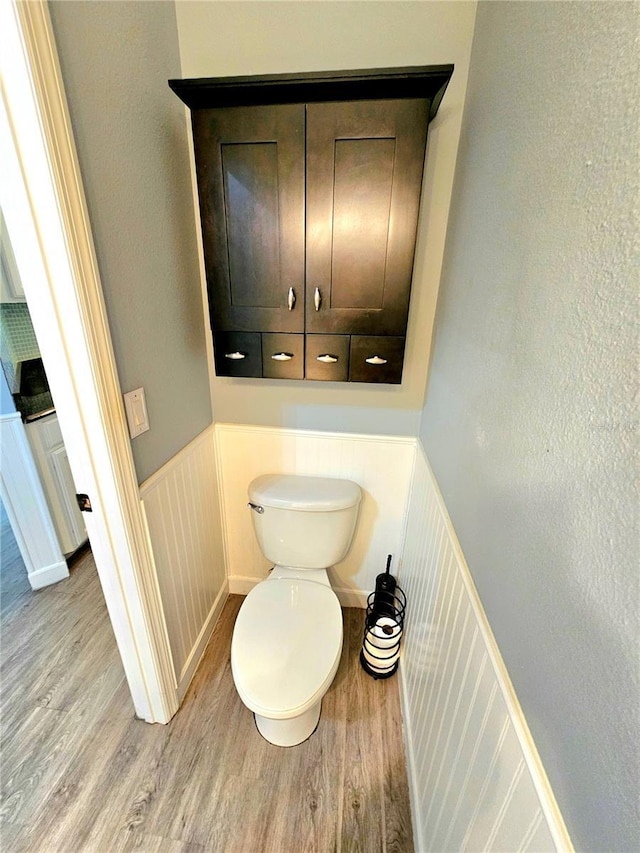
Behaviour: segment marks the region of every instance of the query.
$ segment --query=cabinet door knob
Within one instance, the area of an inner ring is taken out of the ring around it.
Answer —
[[[281,353],[276,353],[271,356],[272,359],[278,361],[286,361],[290,360],[294,357],[292,353],[280,352]]]
[[[314,294],[314,300],[315,310],[319,312],[321,305],[322,301],[322,297],[320,291],[316,286]]]
[[[296,301],[295,291],[291,286],[288,291],[287,303],[289,311],[292,311],[295,305]]]
[[[366,363],[374,365],[382,365],[387,363],[387,360],[375,355],[375,356],[365,359]]]
[[[241,360],[247,357],[248,353],[238,351],[234,351],[236,352],[225,353],[225,358],[232,360]]]
[[[339,357],[328,353],[317,356],[317,360],[320,362],[325,363],[335,363],[339,361]]]

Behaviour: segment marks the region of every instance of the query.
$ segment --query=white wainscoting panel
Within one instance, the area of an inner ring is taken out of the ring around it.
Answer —
[[[139,487],[145,512],[172,655],[179,697],[184,696],[228,593],[225,569],[216,469],[214,428],[213,424]]]
[[[374,589],[376,575],[384,570],[387,554],[394,554],[393,566],[400,565],[407,504],[415,451],[415,438],[343,434],[225,424],[216,424],[216,430],[228,573],[231,592],[247,592],[257,582],[265,578],[271,566],[261,553],[256,541],[247,504],[247,486],[256,476],[272,473],[311,475],[351,479],[361,486],[363,493],[355,539],[347,558],[330,571],[332,585],[344,606],[365,606],[367,593]]]
[[[573,849],[483,610],[435,480],[422,447],[418,441],[400,581],[409,599],[400,671],[416,846],[417,851],[548,851]]]

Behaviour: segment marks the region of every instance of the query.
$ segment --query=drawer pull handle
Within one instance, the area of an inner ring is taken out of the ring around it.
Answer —
[[[322,297],[320,291],[317,286],[314,293],[314,303],[316,312],[319,311],[322,303]]]
[[[289,311],[292,311],[295,305],[296,301],[295,291],[291,286],[288,291],[287,303]]]
[[[324,363],[331,364],[335,363],[339,361],[339,357],[328,353],[326,354],[322,354],[317,357],[317,361]]]
[[[375,355],[375,356],[365,359],[366,363],[374,365],[383,365],[387,363],[387,360]]]
[[[272,359],[278,361],[286,361],[290,360],[294,357],[293,354],[285,352],[279,352],[281,353],[276,353],[271,356]]]
[[[241,360],[246,358],[248,354],[244,352],[236,351],[235,352],[225,353],[225,358],[232,360]]]

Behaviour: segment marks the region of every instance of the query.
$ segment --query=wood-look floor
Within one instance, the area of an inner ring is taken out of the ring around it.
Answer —
[[[9,572],[3,552],[2,678],[2,798],[0,836],[3,851],[42,853],[86,851],[141,851],[171,853],[203,851],[287,853],[291,851],[413,851],[397,679],[377,682],[365,675],[358,663],[363,611],[345,610],[345,644],[339,672],[324,700],[319,728],[306,743],[288,750],[270,745],[259,736],[250,713],[241,703],[234,688],[229,663],[230,638],[241,597],[229,598],[204,658],[180,711],[167,727],[136,721],[91,556],[88,549],[73,566],[70,580],[36,593]]]

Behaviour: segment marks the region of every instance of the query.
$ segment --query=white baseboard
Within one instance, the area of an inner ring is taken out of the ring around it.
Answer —
[[[342,607],[357,608],[366,609],[368,596],[370,591],[365,591],[354,589],[337,587],[333,587]]]
[[[338,598],[342,607],[366,608],[369,591],[365,591],[354,589],[339,587],[332,587]],[[229,594],[247,595],[254,587],[265,578],[259,578],[235,575],[231,575],[228,579],[229,585]]]
[[[229,594],[247,595],[261,580],[259,578],[234,575],[228,576]]]
[[[179,701],[183,699],[205,651],[207,644],[228,597],[230,586],[225,582],[218,594],[203,625],[199,635],[182,669],[177,689]]]
[[[32,589],[37,590],[56,583],[70,576],[65,560],[40,568],[28,573],[28,579]]]

